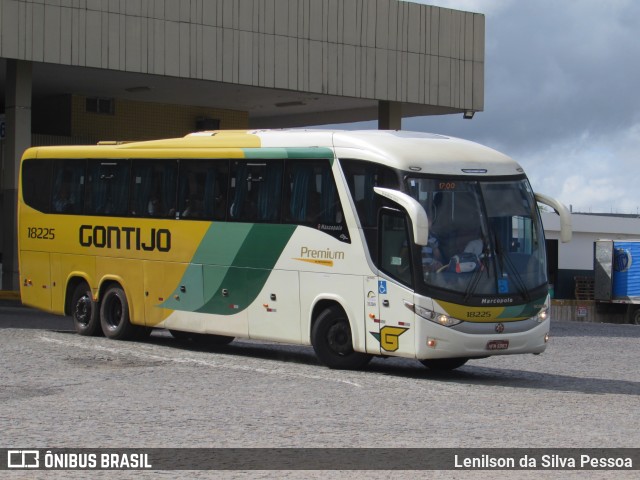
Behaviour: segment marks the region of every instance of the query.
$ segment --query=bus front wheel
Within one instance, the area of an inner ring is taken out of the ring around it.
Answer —
[[[124,290],[118,286],[112,286],[107,289],[101,302],[100,315],[100,323],[105,336],[111,339],[123,340],[135,337],[138,330],[135,326],[131,324],[129,316],[129,308],[127,299]]]
[[[317,356],[322,363],[333,369],[358,369],[364,367],[371,359],[370,355],[353,351],[351,331],[347,316],[342,309],[335,305],[322,311],[313,325],[311,336],[312,345]]]
[[[448,371],[453,370],[462,366],[468,361],[468,358],[446,358],[444,359],[431,359],[419,360],[423,365],[429,369],[435,371]]]
[[[100,322],[98,312],[98,305],[93,301],[89,286],[84,281],[75,288],[71,301],[71,314],[76,332],[80,335],[87,336],[93,336],[101,333],[100,326]]]

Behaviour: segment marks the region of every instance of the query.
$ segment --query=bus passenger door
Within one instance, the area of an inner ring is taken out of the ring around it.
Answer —
[[[415,358],[415,335],[414,314],[406,304],[413,305],[413,291],[398,283],[379,277],[380,293],[379,297],[380,307],[379,323],[380,327],[379,333],[380,353],[384,355],[402,356],[411,358]]]
[[[365,310],[366,353],[381,355],[380,340],[380,318],[379,314],[380,310],[379,300],[380,296],[379,287],[380,289],[380,283],[377,276],[367,276],[364,280],[364,287],[363,292],[365,305],[364,312]]]
[[[414,302],[413,279],[408,222],[405,214],[397,210],[384,208],[380,214],[379,227],[380,231],[378,264],[381,274],[378,279],[379,322],[380,328],[378,337],[380,345],[380,353],[397,356],[410,357],[415,357],[415,335],[414,314],[412,308]]]

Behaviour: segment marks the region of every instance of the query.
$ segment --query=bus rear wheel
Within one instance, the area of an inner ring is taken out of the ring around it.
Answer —
[[[333,306],[322,311],[313,325],[311,336],[311,340],[315,353],[321,362],[332,369],[358,369],[364,367],[371,359],[370,355],[353,351],[351,331],[347,316],[340,307]]]
[[[124,290],[118,286],[112,286],[107,289],[101,302],[100,315],[100,321],[103,333],[110,339],[125,340],[137,337],[139,330],[137,326],[131,324],[129,316],[129,308],[127,299]]]
[[[90,289],[86,282],[81,282],[75,289],[71,301],[71,314],[76,332],[80,335],[87,336],[94,336],[101,333],[100,326],[100,322],[98,312],[99,309],[97,303],[93,301]]]
[[[423,365],[429,369],[435,371],[448,371],[453,370],[462,366],[468,361],[468,358],[447,358],[445,359],[431,359],[419,360]]]

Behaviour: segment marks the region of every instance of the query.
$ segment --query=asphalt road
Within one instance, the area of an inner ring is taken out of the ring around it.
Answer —
[[[0,300],[0,439],[0,448],[253,447],[429,447],[561,448],[640,447],[640,367],[640,326],[565,322],[553,323],[551,344],[543,355],[495,357],[474,361],[451,373],[435,374],[415,361],[403,359],[376,359],[363,371],[333,371],[318,364],[311,348],[237,340],[225,347],[210,347],[177,341],[164,331],[156,331],[145,342],[123,342],[75,335],[69,318],[49,315]],[[487,472],[440,471],[426,474],[370,472],[288,472],[290,478],[486,478]],[[637,478],[636,472],[607,471],[590,472],[491,472],[496,478],[578,478]],[[268,472],[191,472],[188,478],[279,478],[284,475]],[[42,478],[84,478],[80,472],[40,472]],[[181,472],[157,472],[150,477],[185,477]],[[8,475],[12,478],[38,478],[33,476]],[[114,472],[96,472],[105,476]]]

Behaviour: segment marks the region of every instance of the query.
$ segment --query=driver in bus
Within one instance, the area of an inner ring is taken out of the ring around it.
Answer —
[[[465,253],[471,253],[479,256],[483,253],[484,245],[480,234],[476,233],[474,229],[461,234],[461,244],[465,244],[463,251]]]
[[[421,248],[421,261],[424,274],[438,270],[443,266],[444,258],[439,247],[439,242],[432,230],[432,216],[428,216],[429,235],[427,244]]]
[[[432,215],[428,216],[429,235],[427,245],[421,247],[421,262],[424,276],[431,272],[437,271],[444,265],[444,258],[440,249],[438,240],[431,229],[432,223]],[[405,241],[399,258],[408,259],[408,246]],[[403,261],[401,268],[403,272],[408,266],[408,261]]]

